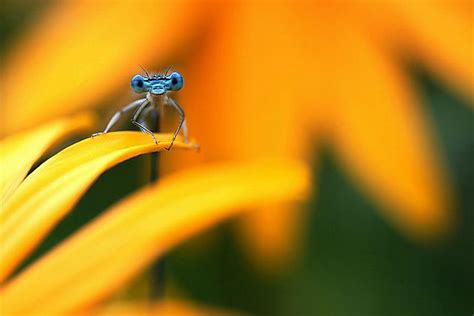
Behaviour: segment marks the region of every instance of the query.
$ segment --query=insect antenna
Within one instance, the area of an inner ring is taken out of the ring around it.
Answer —
[[[145,72],[147,80],[148,79],[150,79],[150,75],[149,74],[141,65],[138,66]]]
[[[169,71],[170,71],[171,67],[168,67],[165,72],[164,75],[165,78],[167,76]]]

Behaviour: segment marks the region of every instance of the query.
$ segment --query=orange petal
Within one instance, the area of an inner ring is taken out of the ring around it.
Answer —
[[[136,315],[138,316],[153,315],[189,316],[213,316],[236,316],[242,314],[218,308],[206,306],[201,306],[194,303],[173,299],[167,299],[159,303],[141,302],[127,302],[115,303],[108,306],[100,307],[82,312],[71,314],[74,316],[130,316]]]
[[[362,18],[361,22],[367,25],[367,33],[375,34],[384,45],[388,44],[393,51],[404,51],[417,58],[419,62],[424,64],[439,77],[446,80],[451,87],[472,99],[474,95],[474,50],[473,46],[474,34],[474,1],[406,1],[388,1],[380,1],[368,6],[366,1],[359,1],[359,10]]]
[[[108,296],[142,270],[157,257],[192,236],[230,217],[241,213],[243,209],[259,203],[281,202],[303,198],[309,186],[309,171],[305,165],[297,161],[279,160],[266,160],[251,163],[212,165],[178,173],[162,179],[157,185],[148,188],[124,200],[34,264],[6,285],[0,293],[3,309],[8,312],[66,312],[86,307]]]
[[[69,134],[79,131],[91,128],[94,123],[94,117],[90,114],[81,114],[56,120],[31,130],[29,130],[5,138],[0,141],[0,164],[1,168],[0,187],[0,205],[3,205],[15,190],[24,178],[36,160],[49,148]]]
[[[45,17],[34,26],[24,39],[15,46],[5,60],[0,89],[2,93],[2,115],[10,120],[4,120],[0,133],[6,134],[62,114],[74,112],[78,109],[93,105],[111,95],[112,91],[120,87],[129,92],[128,84],[132,75],[140,70],[139,65],[155,64],[170,57],[180,43],[193,34],[193,27],[198,17],[199,5],[186,0],[168,2],[140,1],[122,0],[124,1],[67,1],[55,3]]]
[[[297,258],[301,239],[303,232],[306,228],[305,221],[307,214],[291,205],[281,204],[264,205],[257,211],[253,212],[247,216],[243,217],[238,228],[244,250],[248,252],[248,255],[260,270],[262,274],[270,276],[275,273],[279,273],[285,267]]]
[[[194,84],[188,86],[182,95],[182,102],[186,107],[189,125],[202,144],[202,154],[193,158],[183,152],[178,155],[179,160],[165,161],[166,167],[175,166],[180,168],[194,163],[198,160],[211,161],[231,159],[236,160],[245,160],[257,157],[301,157],[307,146],[300,109],[309,92],[299,85],[312,81],[310,72],[305,72],[293,62],[299,58],[301,37],[295,29],[298,17],[290,14],[293,5],[288,3],[240,2],[218,8],[220,15],[212,27],[213,33],[203,40],[201,53],[194,56],[192,67],[186,78]],[[250,213],[243,223],[244,240],[259,240],[252,243],[250,258],[254,259],[258,263],[269,263],[262,268],[267,269],[269,265],[281,263],[294,246],[293,241],[296,237],[298,219],[302,217],[299,211],[281,206],[275,207],[262,206],[262,211]],[[265,139],[265,146],[261,146],[261,138]],[[270,223],[266,221],[271,218],[275,219]],[[207,80],[201,80],[204,73]],[[274,261],[268,258],[272,253]],[[272,230],[265,234],[265,229]],[[242,147],[242,139],[246,140]],[[272,237],[279,234],[278,239]]]
[[[449,185],[443,175],[442,170],[431,136],[406,78],[385,54],[359,33],[351,25],[340,26],[341,34],[332,42],[334,70],[331,78],[335,88],[336,108],[333,130],[336,149],[353,174],[365,183],[367,189],[383,202],[387,217],[403,231],[413,237],[420,238],[434,237],[450,228],[453,221],[448,191]]]
[[[419,57],[421,62],[425,63],[441,77],[447,79],[454,89],[474,98],[474,21],[471,16],[474,9],[474,2],[470,1],[470,15],[455,9],[453,4],[448,1],[446,3],[431,1],[409,1],[403,4],[399,1],[393,1],[396,13],[399,14],[400,22],[406,24],[403,33],[405,46],[410,52]]]
[[[326,108],[316,101],[322,94],[320,90],[318,71],[313,71],[315,63],[308,49],[313,39],[308,34],[307,30],[301,28],[300,20],[309,13],[312,19],[318,16],[313,9],[305,4],[296,4],[292,2],[281,3],[249,2],[242,8],[239,19],[234,19],[235,34],[232,38],[235,43],[234,50],[226,56],[230,59],[221,67],[234,70],[223,82],[230,83],[229,96],[234,102],[226,102],[227,108],[220,106],[222,115],[216,117],[229,117],[220,128],[228,141],[226,145],[228,154],[233,153],[232,158],[244,159],[256,156],[307,157],[309,136],[307,122],[303,109],[309,105],[313,108],[311,115],[314,119],[312,130],[317,137],[323,130],[323,123],[327,115]],[[267,205],[261,206],[258,212],[252,212],[240,222],[239,232],[251,259],[261,271],[270,273],[276,271],[290,261],[298,248],[298,242],[304,225],[305,213],[288,205]],[[236,148],[242,132],[248,135],[247,139],[256,139],[243,148]],[[256,134],[266,138],[269,146],[260,148]],[[299,11],[293,7],[302,6]]]
[[[86,139],[69,147],[52,157],[30,174],[7,202],[0,209],[0,234],[2,238],[2,243],[0,249],[0,280],[4,279],[16,266],[43,238],[51,229],[74,205],[89,187],[104,171],[125,160],[141,154],[162,150],[170,145],[171,135],[163,135],[157,134],[158,146],[153,142],[149,135],[136,132],[117,132]],[[173,148],[190,148],[192,144],[187,145],[176,141]]]

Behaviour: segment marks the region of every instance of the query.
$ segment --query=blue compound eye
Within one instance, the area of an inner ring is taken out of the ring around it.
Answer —
[[[174,91],[180,90],[183,86],[184,82],[183,76],[179,73],[178,72],[174,72],[170,75],[169,79],[170,85],[170,89]]]
[[[144,77],[143,77],[140,75],[136,75],[132,78],[131,82],[131,86],[135,93],[142,93],[146,91],[146,85]]]

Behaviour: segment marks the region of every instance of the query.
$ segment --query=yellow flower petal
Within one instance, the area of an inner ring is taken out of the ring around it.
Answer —
[[[68,315],[75,316],[146,316],[150,315],[181,316],[231,316],[244,315],[241,313],[231,311],[221,308],[217,308],[213,306],[205,306],[184,300],[172,299],[168,298],[163,301],[156,303],[144,301],[137,301],[113,303],[78,312],[68,313]],[[64,316],[64,313],[39,313],[36,311],[32,314],[35,316]],[[3,310],[2,311],[2,316],[9,316]],[[11,316],[19,316],[16,313]]]
[[[238,231],[241,237],[240,239],[249,258],[256,264],[255,267],[259,269],[261,273],[269,276],[281,272],[283,268],[294,261],[298,254],[301,238],[306,227],[307,213],[303,210],[297,209],[292,205],[281,204],[264,205],[258,208],[248,216],[243,217],[238,227]]]
[[[367,36],[376,38],[384,45],[394,53],[402,52],[416,58],[418,62],[427,66],[427,70],[435,73],[439,78],[444,79],[454,89],[472,99],[474,95],[474,52],[473,48],[474,32],[474,1],[452,0],[444,1],[401,1],[397,0],[375,1],[369,7],[366,0],[354,1],[354,11],[360,17],[352,22],[364,25]]]
[[[381,50],[348,26],[347,31],[334,41],[334,48],[332,54],[338,61],[339,66],[334,69],[332,82],[339,93],[335,93],[336,98],[334,134],[335,147],[340,157],[347,165],[350,171],[365,184],[369,191],[382,201],[388,218],[409,236],[420,239],[436,237],[448,230],[453,221],[448,189],[449,185],[444,177],[431,136],[423,119],[406,78]],[[346,49],[337,49],[342,41]],[[348,72],[352,74],[350,78],[345,77]]]
[[[124,200],[52,251],[10,282],[0,293],[4,310],[8,312],[67,312],[87,307],[105,297],[124,284],[156,258],[186,239],[230,217],[255,204],[271,202],[281,202],[303,198],[309,186],[309,170],[305,165],[297,161],[287,160],[265,160],[251,163],[213,165],[189,170],[175,174],[161,180],[157,185],[148,188]],[[76,259],[80,253],[81,260]]]
[[[406,49],[419,58],[421,62],[426,64],[442,78],[446,78],[453,88],[474,99],[474,50],[473,46],[474,36],[474,21],[471,16],[474,9],[474,2],[470,1],[465,13],[457,9],[451,1],[442,2],[438,1],[408,1],[404,4],[400,1],[390,1],[392,5],[400,24],[404,25],[399,35],[403,42]]]
[[[303,125],[300,120],[299,111],[304,93],[300,93],[299,88],[305,83],[314,82],[313,75],[294,64],[300,57],[298,45],[300,41],[294,26],[298,21],[296,15],[290,15],[292,3],[237,2],[230,6],[221,4],[219,17],[213,28],[213,35],[201,44],[203,48],[195,54],[190,70],[186,77],[193,84],[188,86],[181,99],[186,108],[189,125],[193,127],[193,133],[206,149],[201,155],[193,157],[182,151],[177,157],[164,157],[165,168],[190,166],[197,160],[212,161],[229,159],[245,161],[254,157],[301,157],[307,140]],[[258,263],[266,262],[270,265],[262,265],[262,270],[274,268],[287,259],[286,255],[295,247],[292,241],[297,238],[298,226],[294,226],[302,214],[297,214],[300,210],[264,206],[260,212],[251,212],[242,223],[246,241],[253,239],[250,258]],[[216,131],[226,139],[224,143],[216,135]],[[261,145],[261,138],[265,139],[265,146]],[[264,221],[270,218],[275,219],[270,223]],[[268,25],[272,25],[272,31],[268,32]],[[275,261],[268,260],[270,253]],[[207,80],[201,80],[204,72]],[[246,139],[243,147],[241,139]],[[295,21],[286,23],[280,21]],[[276,234],[280,238],[273,238]]]
[[[218,308],[206,306],[202,306],[189,302],[173,299],[166,299],[166,300],[158,303],[142,302],[120,303],[85,311],[81,313],[74,313],[73,316],[131,316],[135,315],[139,316],[152,315],[189,316],[227,316],[236,316],[241,314]]]
[[[123,87],[124,91],[129,91],[129,80],[134,73],[140,71],[139,65],[147,66],[151,62],[156,63],[171,56],[177,45],[193,35],[193,27],[198,17],[199,4],[194,5],[187,0],[167,2],[125,0],[123,1],[67,1],[54,3],[51,9],[12,50],[5,59],[0,86],[2,93],[2,116],[10,119],[1,121],[3,125],[0,134],[6,134],[62,114],[74,112],[79,108],[93,105],[110,95],[112,90]]]
[[[0,209],[0,234],[2,238],[2,243],[0,249],[0,280],[4,279],[15,267],[42,239],[48,232],[74,205],[82,195],[101,173],[115,165],[129,158],[145,153],[162,150],[170,145],[171,135],[158,134],[158,146],[154,143],[150,136],[136,132],[117,132],[86,139],[67,148],[51,158],[44,163],[28,176],[12,197]],[[192,144],[187,145],[177,141],[174,148],[191,148]]]
[[[28,130],[18,134],[5,138],[0,141],[0,166],[1,170],[0,183],[0,205],[3,205],[24,178],[36,160],[49,148],[69,134],[93,127],[94,119],[91,114],[82,114],[74,116],[59,119],[31,130]]]

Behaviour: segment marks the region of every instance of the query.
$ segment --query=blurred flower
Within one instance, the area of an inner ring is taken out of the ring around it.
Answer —
[[[123,161],[137,155],[165,149],[170,144],[172,135],[156,134],[159,144],[151,143],[149,136],[136,132],[115,132],[94,139],[88,138],[63,150],[39,166],[16,188],[10,189],[24,173],[24,167],[1,173],[3,185],[1,196],[7,191],[12,194],[6,197],[0,208],[0,233],[2,240],[0,247],[0,282],[0,297],[2,314],[25,314],[50,315],[83,311],[107,298],[150,264],[155,258],[198,233],[257,204],[272,202],[280,203],[303,199],[309,187],[309,173],[305,165],[300,162],[287,160],[268,160],[249,163],[217,164],[192,169],[163,178],[159,183],[142,190],[120,202],[15,276],[11,277],[12,272],[57,223],[66,215],[98,176],[106,170]],[[68,125],[62,120],[46,125],[64,131],[53,137],[45,136],[45,125],[0,142],[0,149],[9,148],[8,152],[1,151],[22,166],[31,165],[40,155],[24,155],[22,149],[36,146],[42,148],[69,131],[84,118],[78,117],[69,119]],[[174,146],[178,148],[193,148],[192,144],[185,144],[178,140]],[[188,310],[171,305],[178,310]]]
[[[452,223],[450,187],[408,75],[402,68],[400,55],[407,54],[426,64],[467,95],[472,92],[472,59],[468,45],[472,21],[453,3],[420,2],[411,9],[400,2],[343,2],[332,3],[246,3],[219,11],[219,16],[210,28],[212,32],[201,44],[190,65],[188,81],[192,83],[183,96],[182,103],[188,106],[189,124],[203,146],[203,159],[249,159],[256,156],[308,156],[315,144],[328,143],[346,169],[382,207],[385,216],[404,233],[415,239],[429,239],[446,232]],[[268,256],[275,258],[294,249],[293,237],[301,231],[302,214],[269,205],[268,212],[256,212],[243,223],[248,247],[254,250],[251,257]],[[440,25],[449,27],[451,36],[439,37]],[[173,162],[179,167],[193,158],[185,154],[183,160]],[[430,19],[427,24],[422,22],[425,10]],[[263,138],[268,145],[262,148],[259,144]],[[239,146],[244,138],[246,146]]]
[[[448,230],[452,222],[450,188],[431,135],[408,75],[401,65],[401,59],[408,57],[423,65],[468,98],[472,97],[473,75],[471,38],[472,34],[472,1],[414,1],[407,3],[398,1],[274,2],[252,2],[188,1],[171,2],[133,1],[66,2],[58,4],[10,51],[2,82],[3,100],[4,134],[101,102],[119,88],[123,88],[137,65],[165,65],[170,60],[186,60],[183,70],[187,85],[180,95],[188,117],[191,134],[200,140],[203,150],[198,157],[184,153],[165,164],[171,169],[206,161],[254,159],[258,157],[307,157],[315,144],[328,143],[349,172],[385,210],[384,215],[405,234],[417,239],[430,238]],[[287,258],[301,229],[303,215],[283,205],[267,204],[266,211],[253,213],[243,221],[242,231],[254,258],[262,260]]]

